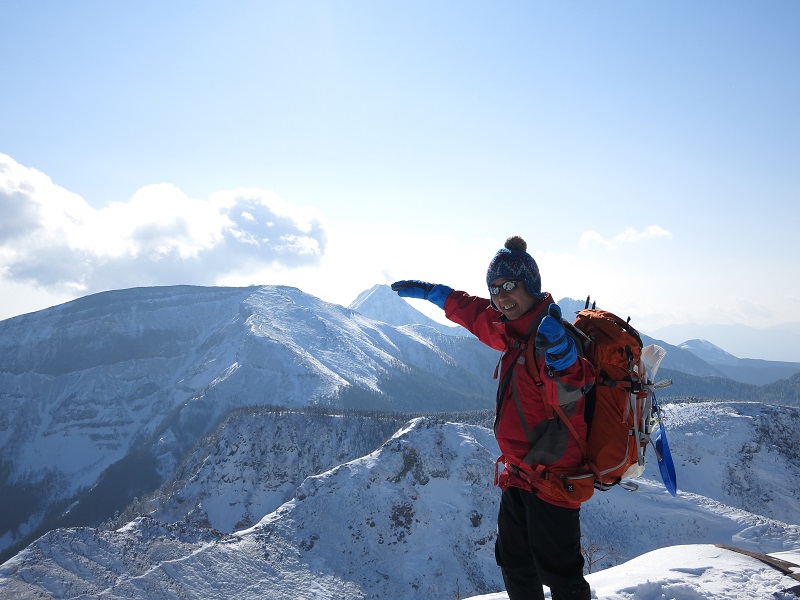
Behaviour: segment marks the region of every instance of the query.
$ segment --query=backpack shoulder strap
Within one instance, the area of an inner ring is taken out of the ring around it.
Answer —
[[[564,325],[566,333],[575,341],[579,356],[586,356],[586,350],[593,339],[569,321],[562,320],[562,324]]]
[[[537,355],[535,344],[535,334],[539,322],[535,321],[532,325],[528,335],[525,351],[525,365],[528,373],[534,381],[544,400],[545,408],[548,418],[552,420],[554,412],[567,428],[580,447],[584,462],[587,457],[586,440],[580,436],[572,423],[563,410],[558,402],[552,403],[548,402],[544,389],[544,384],[538,368]],[[566,321],[562,319],[562,323],[565,327],[565,331],[576,340],[576,346],[579,350],[578,355],[583,357],[583,349],[584,339],[589,339],[582,332]]]

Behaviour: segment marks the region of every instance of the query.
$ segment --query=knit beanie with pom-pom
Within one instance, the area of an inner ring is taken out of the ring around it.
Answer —
[[[486,281],[488,287],[493,281],[499,278],[522,280],[527,290],[532,296],[537,297],[541,295],[541,279],[538,267],[532,256],[527,253],[527,244],[524,239],[518,236],[512,236],[507,239],[504,245],[493,257],[488,267]],[[494,305],[490,294],[490,302]]]

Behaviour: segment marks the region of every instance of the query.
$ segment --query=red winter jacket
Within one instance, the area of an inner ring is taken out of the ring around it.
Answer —
[[[510,485],[533,490],[530,480],[536,477],[537,467],[546,466],[559,469],[574,469],[582,464],[582,450],[574,437],[547,403],[558,403],[572,424],[577,434],[585,441],[587,428],[584,418],[584,395],[594,381],[594,370],[590,363],[581,357],[567,370],[549,374],[543,357],[536,357],[541,388],[525,366],[525,349],[529,339],[532,345],[539,324],[553,301],[550,293],[521,318],[510,321],[490,305],[489,300],[468,295],[464,292],[454,291],[445,301],[445,314],[448,319],[463,326],[485,344],[502,352],[499,368],[498,391],[494,430],[506,466],[498,484],[504,489]],[[546,490],[538,489],[538,493],[542,499],[557,505],[576,509],[581,505],[549,495]]]

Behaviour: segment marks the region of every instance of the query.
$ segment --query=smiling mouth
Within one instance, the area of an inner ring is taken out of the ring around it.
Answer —
[[[501,305],[501,308],[506,311],[509,311],[516,307],[516,303],[510,303],[512,304],[505,305]]]

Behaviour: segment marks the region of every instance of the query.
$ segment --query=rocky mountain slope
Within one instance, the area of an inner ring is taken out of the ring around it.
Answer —
[[[298,486],[308,477],[319,474],[368,454],[396,432],[406,420],[402,415],[382,414],[331,414],[327,411],[303,411],[260,407],[236,411],[219,427],[196,446],[173,478],[145,506],[133,507],[166,523],[182,521],[228,533],[249,527],[293,497]]]

